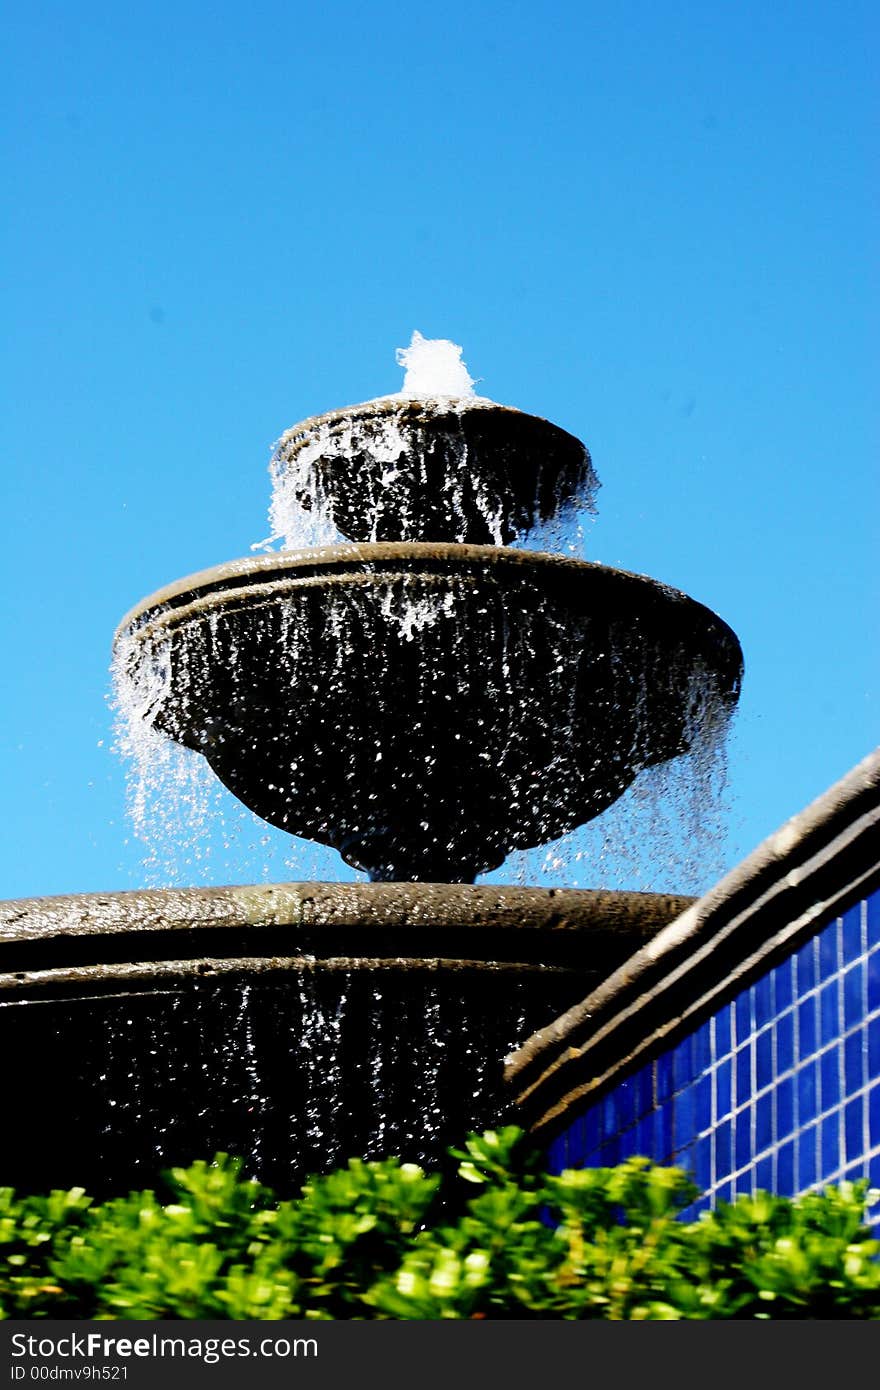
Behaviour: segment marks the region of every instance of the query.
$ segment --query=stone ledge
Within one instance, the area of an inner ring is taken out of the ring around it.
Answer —
[[[46,991],[122,987],[125,980],[166,980],[176,970],[187,978],[228,969],[289,972],[293,959],[310,969],[340,968],[370,970],[392,962],[396,968],[423,968],[442,960],[445,968],[546,970],[574,974],[584,989],[597,982],[686,908],[692,899],[668,895],[482,885],[305,883],[143,891],[16,900],[0,903],[0,999],[35,998]]]

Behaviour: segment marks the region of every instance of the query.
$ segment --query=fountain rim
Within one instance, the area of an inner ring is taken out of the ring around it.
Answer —
[[[547,418],[480,396],[435,395],[431,396],[408,396],[401,394],[390,394],[343,407],[339,407],[304,418],[284,431],[274,446],[274,454],[289,457],[310,442],[310,437],[324,426],[344,428],[346,424],[359,420],[389,416],[410,416],[417,422],[474,412],[484,412],[536,423],[544,427],[561,441],[572,442],[582,452],[589,453],[582,441],[568,431]]]
[[[261,978],[342,971],[475,973],[574,976],[587,988],[692,904],[692,897],[639,891],[529,888],[507,885],[375,884],[308,882],[228,886],[220,888],[149,889],[0,901],[0,1008],[67,997],[180,987],[187,983],[219,984],[228,977]]]
[[[171,613],[177,611],[179,622],[207,607],[214,607],[221,594],[225,602],[271,596],[309,582],[323,584],[361,578],[366,583],[389,570],[399,575],[430,573],[432,566],[461,574],[470,569],[491,568],[502,571],[576,577],[592,575],[614,585],[634,590],[671,604],[700,618],[729,642],[738,656],[739,669],[732,683],[736,692],[743,668],[741,647],[735,631],[712,609],[682,591],[649,576],[592,561],[547,552],[488,545],[422,541],[390,542],[348,542],[238,558],[187,575],[143,598],[124,615],[113,636],[114,651],[127,639],[144,639],[155,621],[164,627]]]

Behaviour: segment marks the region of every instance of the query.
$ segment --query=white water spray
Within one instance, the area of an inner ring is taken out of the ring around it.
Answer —
[[[427,339],[415,329],[408,347],[396,349],[396,361],[406,369],[400,397],[411,399],[431,399],[441,397],[449,397],[461,400],[478,400],[473,388],[475,383],[462,359],[462,347],[446,339]]]

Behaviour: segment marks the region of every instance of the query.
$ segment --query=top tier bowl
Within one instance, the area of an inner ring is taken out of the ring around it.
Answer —
[[[578,439],[545,419],[477,398],[416,399],[388,397],[307,419],[284,433],[278,445],[272,469],[304,511],[317,510],[344,536],[354,541],[420,541],[506,544],[574,502],[588,507],[598,485],[587,449]]]

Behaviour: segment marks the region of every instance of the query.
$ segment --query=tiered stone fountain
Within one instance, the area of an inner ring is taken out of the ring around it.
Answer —
[[[14,1096],[33,1135],[19,1148],[29,1175],[123,1185],[166,1164],[222,1148],[246,1154],[254,1171],[282,1186],[349,1153],[397,1152],[428,1161],[467,1129],[494,1116],[504,1053],[575,1001],[683,906],[683,900],[647,895],[467,886],[515,849],[545,843],[597,815],[621,795],[643,768],[686,753],[702,722],[730,710],[738,694],[742,657],[734,633],[706,607],[652,580],[599,565],[505,545],[595,486],[589,455],[580,442],[550,423],[469,395],[390,398],[307,420],[282,437],[275,475],[300,506],[321,512],[346,539],[338,544],[235,561],[176,583],[138,604],[116,633],[116,658],[131,701],[156,730],[202,754],[233,794],[272,825],[336,848],[373,883],[168,892],[8,904],[0,939],[0,997],[30,1006],[0,1011],[24,1064]]]

